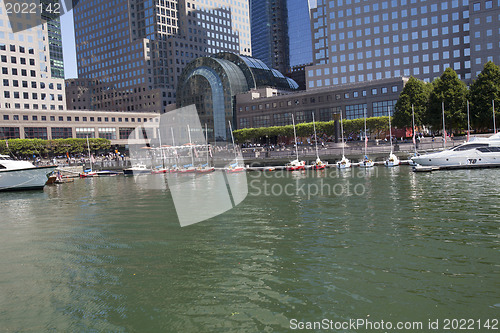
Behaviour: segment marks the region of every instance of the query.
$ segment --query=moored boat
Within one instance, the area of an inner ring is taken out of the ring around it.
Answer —
[[[9,155],[0,155],[0,191],[23,190],[36,190],[43,189],[48,179],[48,175],[52,173],[57,167],[56,165],[37,167],[30,162],[26,161],[13,160]]]
[[[419,165],[426,166],[473,166],[477,167],[482,166],[486,167],[493,166],[500,166],[500,132],[487,138],[473,138],[469,141],[463,144],[447,150],[412,157],[411,160]]]
[[[123,172],[125,175],[129,175],[146,174],[151,173],[151,169],[149,168],[144,164],[138,164],[136,165],[131,167],[123,170]]]

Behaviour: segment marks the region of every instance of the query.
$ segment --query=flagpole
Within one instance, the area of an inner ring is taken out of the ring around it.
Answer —
[[[470,139],[470,119],[469,106],[469,102],[467,99],[467,118],[468,122],[467,139],[467,143]]]

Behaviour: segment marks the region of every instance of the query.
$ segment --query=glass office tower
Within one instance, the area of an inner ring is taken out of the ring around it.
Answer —
[[[277,69],[282,72],[287,72],[290,66],[289,58],[288,23],[288,17],[287,4],[286,0],[251,0],[252,36],[252,53],[253,57],[262,60],[268,67]]]
[[[308,68],[306,74],[307,88],[311,89],[340,84],[362,82],[387,78],[406,76],[412,76],[429,82],[440,76],[447,67],[453,68],[462,80],[470,84],[488,60],[500,64],[500,5],[499,1],[439,0],[418,1],[414,0],[387,0],[383,1],[371,0],[364,1],[356,0],[319,0],[316,9],[312,10],[314,55],[313,60],[314,66]]]
[[[162,112],[170,104],[175,103],[177,81],[184,67],[193,59],[213,53],[228,51],[243,54],[251,54],[251,39],[248,2],[241,0],[232,0],[230,5],[224,0],[201,0],[197,1],[183,0],[170,1],[166,0],[81,0],[74,9],[75,35],[79,78],[92,80],[94,86],[92,100],[93,108],[101,110],[144,111]]]

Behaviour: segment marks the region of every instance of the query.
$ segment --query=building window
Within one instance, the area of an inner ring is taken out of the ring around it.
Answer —
[[[394,111],[394,107],[397,101],[398,100],[388,100],[390,101],[373,102],[372,105],[372,117],[388,116],[389,112],[392,117]]]
[[[95,129],[93,128],[77,128],[75,129],[76,133],[76,138],[95,138]]]
[[[0,138],[1,140],[14,139],[19,139],[20,137],[20,132],[19,127],[0,127]]]
[[[73,137],[72,132],[72,128],[70,127],[54,127],[52,128],[51,129],[52,139],[64,139],[71,138]]]
[[[98,128],[99,138],[102,138],[110,140],[115,140],[116,138],[116,128]]]
[[[124,128],[120,127],[119,130],[119,138],[122,139],[129,139],[130,135],[134,132],[134,128]],[[131,138],[134,139],[136,138]]]
[[[45,127],[26,127],[24,128],[25,134],[25,138],[34,139],[42,139],[46,140],[48,139],[47,132],[47,128]]]
[[[367,105],[368,104],[357,104],[353,105],[347,105],[345,111],[346,109],[346,118],[349,119],[363,118],[364,116],[364,110],[366,109]]]

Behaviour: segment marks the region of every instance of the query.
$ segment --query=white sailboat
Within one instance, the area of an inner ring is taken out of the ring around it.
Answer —
[[[390,137],[390,144],[391,150],[388,158],[384,161],[384,165],[388,167],[392,167],[397,166],[400,164],[400,160],[398,158],[393,152],[392,137],[391,119],[390,110],[388,106],[389,125]]]
[[[205,129],[206,149],[206,164],[200,165],[196,170],[197,173],[209,173],[215,171],[215,168],[212,166],[210,166],[209,159],[209,150],[210,148],[208,142],[208,131],[207,124],[205,124]]]
[[[80,178],[95,177],[99,176],[98,175],[97,172],[93,171],[93,157],[91,154],[88,135],[86,138],[87,143],[88,155],[89,159],[90,167],[89,169],[85,170],[81,173],[79,175]]]
[[[410,157],[409,165],[414,166],[418,165],[410,158],[418,156],[416,141],[415,125],[414,108],[413,103],[412,105],[412,137],[414,148],[414,153],[412,157]]]
[[[359,164],[360,167],[365,168],[370,168],[374,166],[374,164],[373,160],[369,159],[367,155],[367,150],[368,140],[366,124],[366,107],[364,110],[364,132],[365,150],[364,159]]]
[[[341,160],[337,162],[337,168],[342,169],[350,168],[351,166],[351,162],[345,156],[345,148],[344,137],[342,112],[342,110],[340,114],[341,118],[341,127],[342,147],[342,158]]]
[[[289,171],[293,171],[304,170],[305,168],[305,161],[300,161],[298,155],[298,145],[294,120],[294,117],[292,113],[292,121],[294,133],[295,143],[295,145],[296,159],[290,162],[286,165],[286,170]]]
[[[319,157],[317,142],[317,135],[315,125],[314,112],[312,112],[313,125],[314,131],[315,142],[316,156],[317,157],[315,162],[312,167],[315,170],[321,170],[326,168],[326,165]]]
[[[234,162],[225,168],[226,172],[230,172],[231,173],[236,172],[240,172],[245,171],[245,167],[239,164],[234,137],[232,129],[231,123],[232,122],[228,121],[230,129],[233,147],[233,149],[235,157]]]

